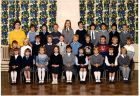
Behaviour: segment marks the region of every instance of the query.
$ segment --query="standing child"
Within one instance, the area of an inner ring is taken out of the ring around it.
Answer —
[[[11,82],[12,80],[11,84],[15,84],[17,80],[17,73],[20,72],[20,68],[22,63],[22,58],[19,54],[19,50],[20,49],[16,48],[14,50],[14,56],[11,56],[10,59],[9,66],[10,68],[9,69],[11,77]]]
[[[33,44],[35,41],[36,32],[36,28],[34,24],[31,24],[30,26],[30,30],[27,35],[27,39],[28,38],[30,43]]]
[[[32,54],[32,49],[30,45],[29,47],[29,39],[26,38],[23,42],[23,46],[21,48],[20,53],[23,58],[24,54],[24,53],[27,48],[29,48],[31,51]]]
[[[26,80],[26,83],[30,83],[31,81],[30,72],[31,68],[33,65],[33,59],[31,55],[31,50],[27,48],[25,51],[23,59],[24,75]]]
[[[59,36],[62,34],[58,31],[58,27],[59,27],[57,23],[53,25],[53,32],[51,33],[53,40],[53,44],[57,44],[59,41]]]
[[[79,21],[78,24],[79,29],[77,31],[76,29],[76,34],[79,35],[79,39],[78,42],[82,44],[86,43],[85,42],[85,36],[87,33],[87,31],[83,28],[84,26],[83,27],[83,22],[81,21]]]
[[[36,64],[38,71],[39,84],[43,83],[42,84],[44,83],[45,73],[46,67],[48,64],[48,57],[45,53],[45,48],[44,47],[40,47],[39,49],[39,53],[37,57],[36,58]]]
[[[66,48],[66,54],[64,54],[63,59],[64,66],[66,74],[67,81],[65,82],[69,83],[72,83],[72,78],[73,70],[75,62],[75,56],[76,55],[72,54],[72,50],[71,46],[67,45]]]
[[[58,75],[61,73],[63,62],[62,56],[59,52],[59,47],[57,46],[55,46],[53,50],[54,53],[50,56],[50,63],[51,67],[52,79],[52,81],[53,79],[52,84],[58,84]]]
[[[52,43],[52,36],[50,35],[47,36],[47,42],[49,43],[45,44],[46,52],[46,53],[49,58],[53,52],[53,49],[55,45]]]
[[[96,81],[94,82],[98,83],[102,83],[101,82],[100,78],[101,76],[102,67],[101,67],[103,63],[103,59],[102,55],[99,54],[99,50],[98,47],[94,47],[94,51],[93,49],[94,53],[91,57],[90,59],[91,69],[92,73],[94,73],[95,79]]]
[[[70,20],[66,20],[64,25],[64,29],[62,31],[63,36],[64,34],[66,44],[70,44],[72,42],[72,38],[74,33],[73,29],[71,27],[71,21]]]
[[[120,70],[122,71],[123,77],[124,82],[128,82],[130,70],[129,64],[130,66],[130,59],[128,55],[127,57],[127,52],[126,48],[122,47],[121,49],[121,53],[119,57],[118,58],[118,62],[120,66]]]
[[[73,41],[70,45],[72,48],[72,53],[75,55],[79,54],[78,53],[78,48],[82,46],[82,44],[78,42],[79,36],[75,34],[74,36],[73,34]]]
[[[86,80],[87,70],[88,65],[87,67],[88,63],[88,59],[86,55],[84,54],[84,50],[81,46],[78,50],[78,54],[76,56],[75,62],[79,69],[80,83],[85,83]]]
[[[114,82],[115,74],[115,73],[117,69],[116,65],[117,66],[118,65],[117,60],[118,56],[117,58],[114,53],[114,48],[113,47],[109,47],[109,52],[107,56],[105,56],[105,62],[107,66],[107,68],[109,72],[109,82],[112,83]]]
[[[58,44],[56,45],[59,46],[60,50],[60,53],[63,57],[66,52],[66,47],[67,45],[64,41],[64,35],[60,35],[59,40],[60,40]]]

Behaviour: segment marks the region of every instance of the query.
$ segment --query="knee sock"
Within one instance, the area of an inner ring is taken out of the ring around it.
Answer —
[[[44,81],[45,75],[45,68],[40,69],[42,70],[42,76],[41,80]]]
[[[11,71],[11,77],[12,83],[14,80],[14,73],[15,72]]]

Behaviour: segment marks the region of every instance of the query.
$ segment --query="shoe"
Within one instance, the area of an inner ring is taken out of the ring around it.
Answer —
[[[39,84],[41,84],[42,83],[40,79]]]
[[[41,82],[43,85],[44,81],[44,80],[42,80]]]
[[[53,79],[52,84],[56,84],[55,83]]]

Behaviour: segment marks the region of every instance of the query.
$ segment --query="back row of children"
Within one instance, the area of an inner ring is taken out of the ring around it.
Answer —
[[[112,31],[110,32],[107,31],[107,27],[105,23],[101,23],[101,28],[98,32],[94,29],[96,29],[96,25],[95,24],[91,24],[90,26],[90,30],[88,32],[82,27],[84,27],[82,21],[78,22],[79,29],[77,30],[75,34],[74,33],[73,29],[71,28],[71,24],[70,20],[66,20],[62,34],[58,31],[58,24],[54,24],[54,32],[51,33],[47,32],[47,27],[44,23],[42,26],[42,32],[39,33],[39,35],[36,35],[35,29],[35,25],[31,25],[30,28],[31,29],[27,36],[27,37],[23,42],[24,45],[20,48],[18,46],[18,42],[14,40],[12,44],[12,47],[10,52],[11,56],[9,64],[12,83],[16,83],[17,77],[17,73],[23,69],[24,69],[24,74],[26,81],[26,83],[30,83],[31,81],[30,71],[33,65],[33,58],[36,62],[36,64],[38,72],[39,84],[44,83],[45,73],[47,69],[51,72],[52,76],[52,84],[58,84],[58,74],[63,72],[61,71],[65,71],[66,77],[66,82],[68,83],[72,83],[72,76],[74,73],[75,68],[73,67],[76,65],[76,69],[78,70],[77,74],[79,74],[80,80],[81,83],[85,83],[88,69],[90,65],[92,74],[94,74],[96,84],[101,82],[100,78],[102,70],[105,69],[109,71],[109,82],[114,82],[115,78],[115,73],[118,69],[118,67],[119,67],[123,74],[123,80],[128,83],[129,75],[130,71],[134,54],[134,48],[132,45],[132,37],[130,33],[129,31],[128,33],[128,27],[125,23],[123,26],[123,32],[119,33],[118,31],[117,33],[117,28],[116,24],[112,24]]]

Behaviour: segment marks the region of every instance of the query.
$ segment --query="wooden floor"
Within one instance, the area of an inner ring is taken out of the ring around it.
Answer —
[[[133,79],[130,84],[125,84],[120,81],[121,82],[117,82],[114,84],[110,84],[107,82],[103,81],[103,83],[101,84],[88,83],[84,85],[80,84],[77,82],[73,83],[75,84],[70,85],[64,84],[66,83],[61,83],[57,85],[52,85],[49,83],[45,83],[44,85],[32,84],[24,84],[10,85],[8,82],[8,76],[7,72],[2,72],[1,81],[1,89],[2,95],[137,95],[138,93],[138,88],[137,71],[135,71],[134,74]]]

